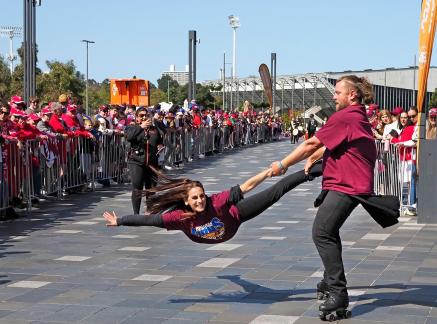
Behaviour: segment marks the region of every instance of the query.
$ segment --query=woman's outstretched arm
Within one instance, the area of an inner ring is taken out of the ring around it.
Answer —
[[[247,193],[248,192],[253,189],[261,183],[267,178],[271,176],[271,168],[264,170],[258,174],[252,177],[246,181],[241,185],[240,184],[240,188],[243,194]]]
[[[165,228],[162,216],[162,214],[153,214],[147,215],[141,214],[127,215],[120,217],[117,216],[114,211],[112,213],[105,211],[103,215],[106,221],[106,226],[153,226],[163,228]]]

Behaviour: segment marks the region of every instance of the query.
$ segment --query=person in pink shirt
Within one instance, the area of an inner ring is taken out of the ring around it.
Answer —
[[[271,164],[275,175],[285,173],[288,167],[304,159],[310,157],[305,167],[306,171],[313,161],[323,156],[323,170],[322,193],[315,202],[315,206],[319,207],[314,222],[312,232],[314,242],[324,265],[324,279],[317,285],[318,297],[328,297],[319,307],[321,320],[335,312],[340,317],[349,317],[350,313],[347,309],[349,302],[342,256],[342,248],[339,230],[348,217],[359,203],[384,227],[397,223],[399,200],[394,201],[393,208],[383,209],[391,215],[385,219],[376,219],[381,215],[371,208],[379,209],[380,205],[373,202],[373,180],[376,157],[376,148],[370,124],[367,117],[364,102],[370,101],[373,97],[372,86],[367,79],[351,75],[338,78],[333,98],[337,110],[328,120],[326,124],[312,137],[301,144],[292,152],[282,160]],[[369,207],[369,201],[372,201],[372,208]]]

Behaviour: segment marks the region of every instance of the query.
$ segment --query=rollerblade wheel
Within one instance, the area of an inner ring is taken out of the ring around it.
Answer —
[[[317,298],[318,300],[322,300],[325,299],[325,294],[322,292],[317,292]]]
[[[337,311],[336,314],[339,319],[346,319],[351,318],[352,315],[350,310],[339,310],[341,311]]]
[[[327,321],[326,315],[328,315],[326,313],[322,312],[320,312],[319,315],[320,320],[325,321]]]
[[[329,322],[332,322],[336,320],[338,318],[332,313],[330,314],[329,314],[327,318],[328,318]]]

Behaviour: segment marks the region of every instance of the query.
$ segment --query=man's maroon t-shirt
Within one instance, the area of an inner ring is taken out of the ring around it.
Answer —
[[[165,213],[162,216],[165,227],[169,230],[182,230],[192,241],[200,243],[214,244],[227,241],[233,237],[237,231],[240,224],[239,212],[234,204],[235,200],[230,196],[236,196],[230,193],[234,188],[230,190],[224,191],[220,193],[214,194],[207,198],[207,202],[205,211],[198,215],[193,219],[184,219],[184,211],[179,209]]]
[[[354,195],[368,195],[373,194],[374,176],[374,169],[376,158],[376,148],[370,125],[366,115],[365,107],[362,105],[351,105],[333,114],[325,125],[314,135],[327,147],[323,157],[323,175],[322,188],[328,190],[332,190]]]

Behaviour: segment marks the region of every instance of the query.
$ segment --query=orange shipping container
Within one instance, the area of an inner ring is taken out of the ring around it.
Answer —
[[[111,104],[120,104],[118,105],[126,104],[140,106],[149,106],[150,100],[149,81],[142,79],[110,79],[110,92]]]

